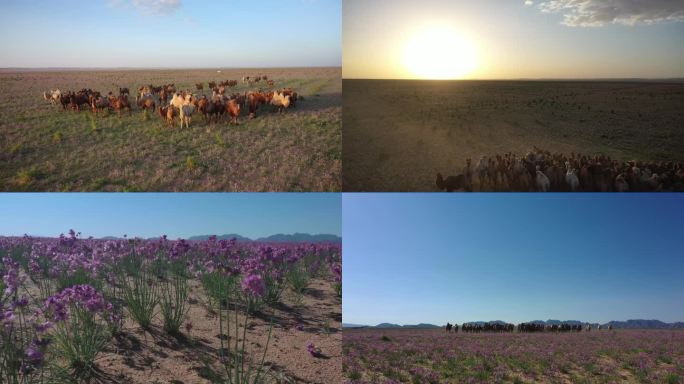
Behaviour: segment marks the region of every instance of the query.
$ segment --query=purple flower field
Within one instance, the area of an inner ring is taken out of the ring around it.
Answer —
[[[341,335],[334,336],[341,300],[341,250],[339,244],[311,244],[239,243],[234,240],[219,240],[214,237],[204,241],[167,240],[165,236],[155,239],[85,239],[72,231],[57,238],[0,237],[0,383],[10,384],[91,382],[124,383],[168,382],[169,377],[182,378],[186,383],[223,382],[276,382],[295,376],[310,384],[322,380],[341,382],[339,351]],[[315,344],[315,354],[306,348]],[[295,324],[306,324],[295,330]]]
[[[404,383],[654,383],[684,383],[684,331],[672,330],[630,330],[596,331],[576,333],[509,333],[447,334],[442,330],[349,329],[343,333],[343,370],[346,384],[375,383],[385,384]]]

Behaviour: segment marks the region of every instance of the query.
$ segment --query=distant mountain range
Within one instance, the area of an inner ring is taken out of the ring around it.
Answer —
[[[441,328],[443,327],[431,324],[422,323],[414,325],[401,325],[390,323],[382,323],[375,326],[370,326],[354,324],[343,323],[343,328],[371,328],[392,329],[396,328],[407,329],[426,329]]]
[[[351,324],[343,324],[343,328],[374,328],[391,329],[395,328],[410,329],[414,329],[418,328],[422,329],[443,328],[440,326],[429,324],[422,323],[415,325],[401,325],[390,323],[382,323],[375,326],[370,326]]]
[[[278,243],[342,243],[342,238],[338,236],[329,234],[318,234],[314,235],[306,233],[295,233],[293,234],[277,234],[266,237],[259,238],[255,240],[236,234],[225,234],[216,236],[218,240],[229,240],[234,238],[238,242],[255,242]],[[208,240],[212,235],[199,235],[190,237],[186,240],[199,241]],[[107,236],[100,238],[104,240],[115,240],[124,239],[121,237]],[[147,240],[155,240],[160,237],[154,237]]]
[[[236,234],[226,234],[217,236],[217,239],[221,240],[223,239],[227,240],[235,238],[239,242],[250,242],[254,241],[258,242],[281,243],[341,243],[342,239],[339,236],[327,234],[318,234],[314,235],[306,233],[295,233],[293,234],[277,234],[266,237],[259,238],[255,240]],[[187,240],[205,240],[210,239],[211,235],[192,236]]]
[[[657,320],[651,320],[635,319],[637,320],[617,321],[612,321],[600,325],[606,327],[611,324],[614,329],[684,329],[684,322],[667,323]],[[415,325],[401,325],[390,323],[382,323],[375,326],[371,326],[356,324],[342,323],[343,328],[367,328],[390,329],[413,329],[420,328],[425,329],[442,328],[443,326],[422,323]],[[573,325],[590,325],[595,328],[599,323],[591,323],[574,320],[550,320],[545,321],[541,320],[534,320],[529,322],[532,323],[554,325],[566,324]],[[473,321],[467,323],[478,324],[483,324],[488,322],[482,321]],[[491,323],[506,323],[500,320],[490,321]]]
[[[684,329],[684,322],[667,323],[657,320],[642,320],[638,320],[616,321],[612,321],[604,325],[611,325],[615,328],[636,329]]]

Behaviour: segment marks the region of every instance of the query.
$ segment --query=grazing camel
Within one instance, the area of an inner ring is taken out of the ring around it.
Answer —
[[[463,169],[463,173],[465,177],[466,185],[466,190],[471,191],[473,190],[473,170],[471,164],[471,159],[467,157],[466,161],[466,165]]]
[[[44,99],[50,101],[50,103],[54,105],[58,103],[59,102],[62,95],[61,91],[58,89],[54,90],[51,90],[47,92],[44,92],[43,95]]]
[[[173,126],[173,122],[176,115],[177,117],[178,113],[173,106],[168,106],[167,108],[167,112],[166,116],[167,126]]]
[[[570,162],[566,162],[567,171],[566,173],[565,180],[568,185],[573,192],[577,191],[579,188],[579,179],[576,173],[576,169],[575,168],[571,168]]]
[[[550,181],[548,177],[541,171],[539,166],[537,166],[536,169],[536,184],[538,191],[543,192],[548,192],[550,189]]]
[[[625,178],[624,174],[621,173],[616,177],[615,182],[615,190],[618,192],[627,192],[631,189],[629,189],[629,185],[626,179]]]
[[[225,104],[225,113],[227,113],[231,120],[230,123],[233,124],[238,125],[238,117],[240,114],[240,107],[241,109],[239,102],[235,99],[229,99]]]
[[[484,190],[484,182],[487,177],[488,173],[488,161],[486,157],[487,156],[482,156],[479,160],[477,166],[476,165],[476,170],[478,177],[479,188],[480,190]]]
[[[183,127],[184,122],[186,126],[188,128],[191,121],[192,114],[194,113],[195,109],[195,105],[193,104],[185,104],[187,105],[182,105],[180,109],[180,115],[179,117],[181,125],[180,124],[181,130]]]
[[[117,112],[118,116],[122,115],[121,114],[121,109],[127,109],[130,117],[131,113],[131,107],[127,96],[120,96],[116,97],[110,92],[108,95],[108,97],[110,104]]]
[[[441,190],[446,190],[447,192],[451,192],[463,189],[465,190],[465,175],[461,174],[454,176],[448,176],[445,180],[441,174],[442,173],[437,173],[436,183],[437,187]]]
[[[547,152],[537,147],[523,155],[517,155],[512,152],[490,156],[482,156],[471,169],[474,176],[470,182],[467,161],[463,172],[473,189],[479,191],[537,191],[536,178],[537,165],[550,182],[549,191],[598,191],[602,192],[625,191],[657,191],[684,192],[684,164],[674,162],[653,162],[633,161],[621,162],[601,153],[590,156],[572,152],[568,154]],[[578,183],[574,184],[576,176]]]
[[[97,98],[92,100],[91,103],[92,109],[95,114],[98,114],[99,111],[104,111],[105,108],[109,108],[110,104],[109,100],[106,98],[101,96]]]
[[[291,99],[289,95],[281,94],[283,93],[274,92],[270,101],[271,104],[277,107],[279,113],[281,113],[290,106]]]

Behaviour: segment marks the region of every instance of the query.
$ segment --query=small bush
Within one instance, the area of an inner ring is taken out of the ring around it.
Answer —
[[[186,278],[178,274],[172,274],[163,286],[163,292],[161,296],[161,311],[164,323],[164,330],[170,334],[175,334],[179,333],[180,328],[183,323],[189,309],[187,302],[188,292],[188,287]]]
[[[159,301],[159,290],[157,285],[152,281],[152,277],[144,266],[140,271],[129,277],[124,275],[121,279],[123,290],[123,298],[125,303],[132,318],[144,329],[148,329],[150,326],[155,314],[155,308]]]

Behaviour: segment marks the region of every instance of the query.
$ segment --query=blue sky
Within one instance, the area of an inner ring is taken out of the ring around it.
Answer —
[[[54,237],[71,229],[82,232],[85,237],[122,236],[156,237],[165,234],[172,238],[185,238],[195,235],[234,233],[253,238],[280,233],[288,234],[298,232],[317,234],[321,233],[341,235],[341,195],[333,193],[2,193],[0,197],[0,235],[19,235],[28,234]]]
[[[415,78],[401,63],[402,52],[410,38],[426,26],[446,24],[454,28],[462,38],[470,42],[476,51],[477,66],[462,78],[489,79],[546,78],[643,78],[684,77],[684,1],[662,0],[635,1],[631,0],[505,0],[421,0],[345,0],[343,6],[343,78]],[[452,54],[466,55],[462,52],[450,52],[449,43],[440,42],[431,52],[423,53],[435,60],[448,60]]]
[[[344,251],[343,274],[343,322],[375,325],[383,321],[403,324],[501,320],[515,322],[550,319],[600,321],[655,318],[664,321],[684,321],[684,253],[682,249],[684,195],[554,194],[550,196],[534,194],[343,194],[343,225]]]
[[[0,67],[281,67],[304,66],[341,66],[341,0],[229,0],[99,0],[85,1],[71,0],[49,1],[27,0],[3,0],[0,15],[0,30],[4,38],[0,40]]]

